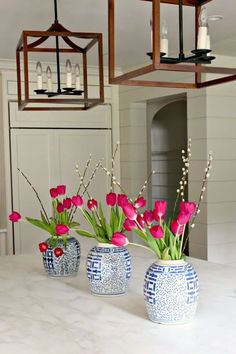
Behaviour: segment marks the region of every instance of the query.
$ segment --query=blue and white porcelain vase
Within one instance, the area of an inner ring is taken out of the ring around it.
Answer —
[[[43,262],[45,270],[49,276],[54,277],[64,277],[73,275],[77,274],[79,268],[80,260],[80,244],[77,239],[73,237],[69,237],[66,246],[61,238],[59,238],[57,247],[59,247],[63,250],[63,254],[59,257],[56,257],[54,253],[54,248],[48,248],[43,254]],[[49,239],[45,240],[48,244]]]
[[[131,276],[131,256],[126,248],[104,243],[100,243],[91,249],[88,255],[87,260],[87,274],[89,281],[91,292],[96,295],[107,296],[121,295],[127,292],[129,283]]]
[[[198,277],[192,265],[182,260],[177,261],[159,260],[150,266],[146,273],[144,285],[144,296],[146,303],[147,312],[150,320],[156,322],[163,324],[174,324],[185,323],[191,321],[196,313],[199,291]]]

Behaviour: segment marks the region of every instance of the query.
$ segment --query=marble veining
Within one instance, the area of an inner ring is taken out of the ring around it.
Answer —
[[[95,297],[91,295],[85,269],[87,250],[82,248],[81,267],[77,276],[68,278],[50,278],[46,276],[41,262],[41,255],[0,257],[0,354],[9,354],[126,354],[236,354],[236,338],[235,334],[236,322],[236,275],[235,268],[230,266],[224,266],[194,259],[190,260],[198,273],[200,285],[200,295],[198,311],[195,320],[190,324],[174,326],[159,325],[148,320],[143,297],[143,283],[146,270],[156,260],[147,252],[129,248],[133,262],[133,275],[128,294],[122,297],[108,298]]]

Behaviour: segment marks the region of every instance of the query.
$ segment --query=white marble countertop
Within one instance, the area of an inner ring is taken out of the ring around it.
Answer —
[[[139,354],[236,354],[236,268],[209,263],[204,261],[191,260],[198,273],[200,284],[200,301],[196,318],[191,324],[174,326],[166,326],[153,323],[147,319],[143,296],[143,279],[146,270],[153,260],[148,252],[132,249],[131,253],[133,257],[133,276],[129,293],[124,296],[112,298],[94,297],[90,293],[85,273],[85,257],[82,258],[79,274],[75,277],[65,278],[48,278],[44,272],[40,254],[29,256],[16,256],[0,257],[0,354]]]

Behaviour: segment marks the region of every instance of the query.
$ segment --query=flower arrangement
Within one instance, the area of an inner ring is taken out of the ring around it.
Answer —
[[[88,190],[89,183],[85,186],[84,179],[84,175],[81,174],[77,165],[76,170],[79,175],[80,179],[80,184],[84,189],[84,194],[86,193],[88,197],[87,205],[88,211],[84,208],[80,209],[85,219],[92,229],[91,233],[89,231],[80,229],[76,231],[79,235],[96,239],[100,243],[107,243],[111,244],[115,240],[116,244],[122,246],[127,243],[127,239],[124,234],[125,230],[123,224],[125,217],[123,211],[123,207],[128,201],[128,197],[124,194],[119,194],[117,195],[114,191],[114,184],[111,177],[111,181],[110,192],[106,196],[106,206],[109,210],[108,215],[110,217],[106,218],[103,208],[102,203],[93,198],[90,194]],[[115,157],[118,150],[119,143],[118,143],[113,154],[112,159],[112,169],[111,176],[114,176]],[[100,160],[94,170],[91,176],[89,181],[91,182],[94,177],[96,172],[99,167],[107,171],[102,164]],[[89,165],[91,162],[91,156],[87,163]]]
[[[34,192],[40,204],[41,209],[40,214],[41,218],[37,219],[29,217],[25,217],[25,221],[47,232],[50,236],[47,242],[43,242],[39,244],[39,251],[44,252],[50,247],[54,249],[54,253],[56,257],[62,256],[63,252],[62,247],[57,247],[59,239],[61,238],[66,246],[70,230],[74,230],[79,227],[79,223],[73,220],[75,212],[77,208],[81,208],[83,204],[83,199],[78,193],[70,198],[66,194],[66,185],[58,185],[57,187],[51,188],[49,192],[51,197],[52,207],[52,215],[53,216],[49,217],[40,198],[38,193],[26,175],[19,169],[18,170],[25,179]],[[14,210],[9,216],[9,221],[15,222],[24,221],[20,213]]]
[[[193,202],[188,202],[184,199],[187,183],[187,178],[189,170],[191,154],[191,139],[189,139],[187,151],[182,150],[182,159],[184,164],[182,176],[179,186],[173,212],[170,220],[166,221],[167,203],[166,201],[157,200],[153,210],[146,210],[141,213],[139,209],[145,206],[145,199],[137,199],[135,202],[127,199],[122,208],[126,218],[123,224],[124,229],[128,232],[134,231],[142,240],[147,245],[142,247],[146,247],[155,253],[159,259],[168,260],[179,260],[185,258],[184,254],[190,234],[191,229],[195,228],[195,220],[200,211],[200,204],[203,198],[204,193],[206,189],[206,184],[209,177],[212,166],[212,154],[209,153],[206,167],[199,198],[197,203]],[[141,195],[148,181],[145,181],[144,186],[139,194],[139,198],[141,198]],[[118,245],[116,238],[112,238],[112,243]],[[119,185],[114,177],[112,177],[113,184]],[[141,204],[137,203],[140,200]],[[179,205],[178,210],[176,205]],[[125,243],[128,244],[128,239]]]

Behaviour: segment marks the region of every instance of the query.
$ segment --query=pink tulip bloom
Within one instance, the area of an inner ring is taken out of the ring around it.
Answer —
[[[58,213],[62,213],[64,211],[64,207],[62,203],[58,203],[57,207],[57,211]]]
[[[137,213],[135,208],[132,204],[128,203],[126,203],[123,207],[123,211],[126,217],[127,218],[131,220],[136,220],[137,216]]]
[[[150,232],[153,237],[157,239],[159,239],[163,238],[164,234],[162,227],[158,225],[155,225],[150,228]]]
[[[21,220],[21,216],[20,213],[19,213],[15,211],[13,211],[9,216],[9,220],[13,222],[17,222]]]
[[[98,208],[98,204],[96,200],[94,199],[90,199],[89,201],[88,199],[87,205],[89,210],[96,210]]]
[[[155,205],[153,212],[154,219],[157,221],[160,221],[164,219],[167,209],[167,202],[165,201],[157,201],[156,200]]]
[[[66,209],[70,209],[72,204],[72,200],[69,198],[67,198],[63,200],[63,207]]]
[[[57,198],[58,197],[58,193],[57,188],[51,188],[50,190],[50,194],[53,199]]]
[[[173,220],[170,225],[171,230],[173,234],[177,236],[181,236],[183,234],[184,230],[184,225],[180,225],[177,220]]]
[[[81,196],[77,195],[75,196],[73,196],[71,200],[72,200],[72,204],[77,207],[79,207],[79,208],[83,206],[83,200]]]
[[[136,221],[137,225],[140,230],[144,230],[145,226],[145,221],[141,215],[138,215]]]
[[[143,215],[143,218],[146,224],[147,225],[151,225],[154,220],[153,213],[152,211],[148,210],[146,210]]]
[[[191,217],[191,214],[186,213],[184,212],[180,212],[177,217],[176,219],[178,223],[178,224],[182,225],[186,225],[189,221]]]
[[[128,197],[124,194],[119,194],[117,199],[119,200],[117,202],[119,207],[123,208],[123,207],[127,202],[128,204]]]
[[[106,202],[108,206],[112,206],[113,207],[116,203],[116,198],[117,200],[116,194],[111,192],[112,193],[107,194],[106,197]]]
[[[125,246],[129,243],[127,237],[123,234],[119,232],[117,232],[113,234],[111,242],[113,245],[120,246]]]
[[[64,185],[58,185],[57,188],[58,195],[64,195],[66,192],[66,186]]]
[[[69,231],[69,227],[66,225],[61,224],[57,224],[55,230],[56,228],[56,235],[60,236],[61,235],[67,234]]]
[[[123,222],[123,227],[124,227],[126,231],[132,231],[136,226],[136,225],[135,221],[129,219],[125,219],[124,224]]]
[[[180,211],[182,214],[182,212],[187,214],[191,214],[189,215],[191,216],[195,213],[197,205],[195,204],[197,203],[191,202],[180,202]]]
[[[142,208],[146,206],[146,201],[143,197],[139,197],[135,202],[134,204],[135,208],[140,209],[138,208]]]

